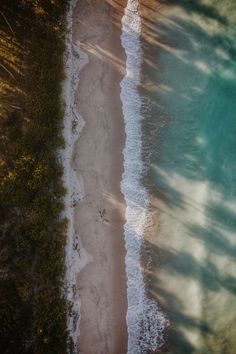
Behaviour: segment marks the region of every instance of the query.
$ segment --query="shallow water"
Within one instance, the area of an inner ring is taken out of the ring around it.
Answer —
[[[143,37],[143,86],[140,91],[143,98],[143,111],[146,115],[143,125],[144,138],[142,155],[148,170],[143,179],[152,196],[153,206],[158,222],[158,228],[152,236],[147,237],[146,244],[152,263],[151,269],[152,277],[148,287],[150,294],[157,299],[163,311],[167,313],[171,323],[166,341],[168,345],[163,353],[180,354],[236,354],[236,144],[236,1],[172,1],[167,2],[170,6],[161,13],[153,15],[151,20],[146,25],[155,41],[151,45]]]

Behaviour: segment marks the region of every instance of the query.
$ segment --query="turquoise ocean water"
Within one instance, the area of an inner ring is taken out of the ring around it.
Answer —
[[[146,250],[149,255],[149,272],[151,276],[147,288],[150,295],[156,299],[162,311],[167,314],[170,326],[166,333],[164,353],[179,354],[236,354],[236,348],[236,1],[211,0],[199,1],[165,1],[170,6],[146,20],[146,25],[154,41],[151,45],[144,38],[142,42],[143,57],[142,76],[140,92],[143,104],[143,160],[146,168],[143,180],[152,198],[152,210],[156,219],[147,226]]]

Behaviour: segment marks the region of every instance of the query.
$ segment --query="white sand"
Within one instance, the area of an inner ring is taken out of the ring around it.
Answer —
[[[122,153],[124,137],[119,84],[124,72],[124,62],[123,53],[120,43],[120,20],[123,9],[122,2],[99,0],[79,1],[75,9],[76,1],[72,1],[68,17],[67,57],[65,62],[67,78],[63,87],[63,96],[65,104],[65,121],[64,134],[66,146],[62,154],[64,167],[64,181],[68,192],[65,199],[65,213],[69,223],[66,255],[68,298],[72,303],[72,314],[67,321],[74,343],[79,344],[76,350],[84,354],[111,353],[121,354],[126,352],[127,341],[126,316],[127,306],[126,293],[125,252],[123,236],[123,225],[124,203],[120,191],[120,182],[122,170]]]

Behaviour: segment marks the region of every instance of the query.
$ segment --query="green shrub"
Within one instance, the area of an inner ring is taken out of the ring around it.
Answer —
[[[63,116],[60,98],[61,92],[61,83],[64,77],[63,66],[64,43],[63,38],[63,16],[66,10],[67,1],[59,0],[52,1],[48,0],[12,0],[5,3],[2,10],[6,18],[10,18],[14,33],[5,22],[2,31],[8,41],[1,43],[3,55],[14,58],[14,70],[15,81],[4,70],[0,71],[1,76],[14,94],[8,95],[8,91],[0,92],[5,98],[6,105],[1,108],[0,128],[2,137],[0,167],[1,182],[0,187],[0,220],[1,224],[0,251],[0,343],[2,353],[64,354],[69,340],[66,325],[67,304],[62,295],[64,274],[64,252],[66,240],[66,221],[60,218],[63,207],[64,188],[61,181],[62,169],[56,158],[57,149],[63,145],[63,140],[60,127]]]

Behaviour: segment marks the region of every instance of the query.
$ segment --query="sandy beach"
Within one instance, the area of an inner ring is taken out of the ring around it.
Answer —
[[[83,181],[84,197],[75,209],[75,232],[79,234],[82,245],[92,260],[80,271],[77,281],[77,289],[80,300],[81,308],[79,347],[79,352],[86,354],[125,353],[127,349],[127,337],[126,318],[127,304],[125,258],[125,249],[123,235],[124,211],[124,202],[120,190],[120,182],[123,169],[122,153],[124,142],[124,131],[120,97],[120,82],[124,74],[124,54],[120,43],[121,25],[120,21],[123,14],[123,6],[122,2],[99,0],[79,1],[74,11],[73,32],[73,40],[88,57],[89,61],[80,73],[80,78],[77,96],[77,110],[84,120],[85,124],[82,134],[75,146],[72,167],[76,171],[78,179]]]

